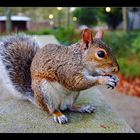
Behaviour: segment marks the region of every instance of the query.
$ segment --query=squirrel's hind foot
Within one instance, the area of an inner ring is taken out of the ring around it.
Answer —
[[[58,110],[54,112],[53,115],[54,118],[53,118],[55,122],[62,124],[68,123],[68,118]]]

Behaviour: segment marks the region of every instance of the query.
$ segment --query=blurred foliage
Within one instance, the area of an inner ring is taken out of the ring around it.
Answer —
[[[132,47],[131,51],[133,54],[137,54],[140,58],[140,34],[139,32],[139,36],[136,37],[132,43]]]
[[[27,34],[34,35],[34,34],[41,35],[46,35],[53,34],[61,44],[65,45],[69,45],[78,41],[81,37],[81,33],[75,30],[76,27],[74,25],[72,26],[67,27],[69,28],[62,27],[54,29],[48,29],[48,28],[38,31],[26,31]]]
[[[78,7],[73,13],[73,16],[76,16],[78,20],[79,25],[80,24],[83,24],[88,26],[97,24],[97,22],[102,22],[106,23],[109,27],[109,29],[116,29],[116,28],[122,20],[122,8],[116,7],[111,7],[111,11],[110,12],[106,12],[105,8],[101,7],[103,8],[95,7],[81,7],[83,8]]]
[[[117,59],[120,66],[120,71],[125,77],[126,78],[134,78],[138,76],[140,76],[140,64],[139,62],[140,58],[139,61],[137,57],[132,58],[134,57],[131,57],[131,60],[128,56],[128,58],[124,58],[122,57]]]
[[[55,31],[49,28],[45,28],[37,31],[35,30],[29,30],[24,33],[26,33],[30,35],[44,35],[53,34],[54,32]]]
[[[71,26],[67,28],[62,27],[55,30],[54,34],[59,41],[60,39],[60,43],[62,43],[64,45],[69,45],[73,43],[78,41],[79,38],[80,40],[80,33],[76,31],[75,32],[75,27],[73,26]]]
[[[99,20],[104,22],[108,24],[106,25],[108,25],[110,29],[116,29],[116,28],[119,24],[120,22],[121,24],[122,18],[122,8],[116,7],[111,7],[111,11],[110,12],[106,12],[105,9],[106,8],[98,8],[97,16]]]
[[[97,24],[97,8],[85,7],[80,7],[76,8],[77,9],[73,12],[73,16],[77,17],[77,20],[79,24],[81,24],[89,26]]]
[[[76,7],[76,8],[71,14],[71,23],[73,22],[72,20],[72,16],[76,16],[77,18],[77,22],[74,23],[76,23],[83,24],[89,26],[95,25],[100,22],[102,22],[106,23],[109,27],[111,29],[115,29],[119,24],[122,20],[122,8],[116,7],[111,7],[111,11],[110,12],[106,12],[105,9],[105,7]],[[31,17],[32,21],[39,21],[37,22],[47,21],[50,19],[48,18],[49,14],[54,14],[54,18],[52,19],[54,22],[55,26],[58,25],[59,15],[61,15],[62,26],[63,25],[64,27],[67,23],[67,11],[68,7],[63,7],[61,11],[57,10],[57,7],[11,7],[12,9],[12,14],[15,15],[23,15]],[[0,7],[0,15],[4,15],[4,8],[6,7]],[[130,7],[129,9],[132,11],[135,11],[139,9],[139,8]]]
[[[49,14],[53,14],[54,15],[54,19],[53,19],[56,24],[57,24],[57,20],[58,14],[60,11],[58,11],[56,7],[11,7],[12,11],[12,15],[22,15],[31,17],[32,21],[36,21],[40,22],[49,20]],[[67,7],[63,7],[61,11],[62,21],[64,24],[66,21],[66,13]],[[5,15],[5,7],[0,7],[0,16]]]
[[[107,44],[109,44],[109,46],[113,48],[114,53],[119,57],[127,57],[131,55],[131,56],[135,55],[139,55],[139,52],[135,50],[139,50],[140,48],[140,36],[139,38],[140,34],[140,31],[131,31],[127,32],[119,31],[107,31],[106,33],[105,31],[104,39]]]
[[[105,33],[104,40],[112,49],[113,47],[113,52],[117,58],[118,62],[120,66],[120,72],[125,75],[126,78],[130,78],[138,76],[140,76],[140,31],[132,31],[126,32],[118,31],[112,32],[114,31],[109,31]]]

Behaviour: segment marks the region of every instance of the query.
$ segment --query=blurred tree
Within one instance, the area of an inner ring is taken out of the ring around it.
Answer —
[[[57,8],[58,7],[12,7],[12,11],[14,15],[18,15],[16,14],[21,13],[23,15],[25,15],[31,17],[33,21],[37,21],[40,22],[49,20],[49,14],[53,14],[54,18],[52,19],[55,25],[59,24],[58,23],[58,17],[59,19],[58,15],[59,16],[58,12],[60,12]],[[65,25],[67,20],[66,19],[66,14],[67,8],[65,7],[63,7],[61,11],[61,18],[62,17],[64,18],[60,19],[63,21],[61,21],[63,26],[64,25]]]
[[[67,7],[67,27],[69,27],[70,23],[70,7]]]
[[[95,25],[97,23],[97,19],[96,14],[97,16],[96,12],[97,14],[97,8],[85,7],[81,7],[83,8],[79,7],[77,8],[73,11],[73,16],[77,17],[77,20],[79,24],[83,24],[88,26]]]
[[[109,27],[109,29],[116,29],[116,28],[122,20],[122,8],[118,8],[114,7],[108,12],[104,9],[106,8],[99,8],[98,11],[98,19],[101,21],[106,22]]]
[[[5,11],[6,19],[6,29],[7,33],[10,33],[12,31],[12,27],[11,16],[11,7],[5,7]]]
[[[126,33],[128,30],[128,8],[126,7],[122,7],[123,19],[123,29]]]

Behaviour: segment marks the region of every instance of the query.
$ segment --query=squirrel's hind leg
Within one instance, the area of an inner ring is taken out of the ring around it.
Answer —
[[[63,114],[61,112],[58,108],[59,108],[59,98],[55,92],[54,94],[53,88],[55,87],[52,87],[51,83],[44,79],[45,80],[41,80],[37,79],[35,80],[34,80],[32,84],[32,88],[34,91],[35,101],[38,106],[46,112],[48,112],[48,113],[53,115],[54,121],[58,123],[63,124],[67,123],[68,121],[67,117]]]
[[[32,88],[34,92],[34,100],[36,105],[43,110],[48,113],[52,114],[55,109],[51,108],[51,105],[49,108],[49,103],[51,103],[46,101],[46,96],[45,98],[46,93],[49,94],[47,92],[49,91],[45,90],[45,86],[46,86],[48,85],[44,85],[45,80],[46,79],[42,80],[38,78],[36,80],[35,78],[32,82]],[[43,87],[44,90],[42,90]]]

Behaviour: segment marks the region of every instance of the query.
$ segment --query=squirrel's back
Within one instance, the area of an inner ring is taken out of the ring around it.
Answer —
[[[23,95],[33,93],[31,87],[31,77],[30,68],[32,60],[34,56],[39,48],[39,44],[38,43],[34,38],[24,34],[15,34],[15,35],[4,37],[4,38],[0,40],[0,61],[1,77],[0,77],[3,81],[4,85],[8,87],[11,92],[18,92]]]

